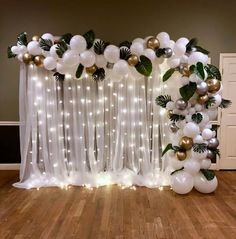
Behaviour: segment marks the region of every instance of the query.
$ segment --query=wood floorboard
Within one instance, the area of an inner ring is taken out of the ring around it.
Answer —
[[[201,194],[194,190],[190,193],[186,195],[178,195],[166,187],[162,192],[158,189],[150,189],[143,187],[136,187],[136,190],[130,189],[123,189],[116,185],[97,188],[91,190],[81,187],[75,187],[71,186],[68,190],[57,188],[43,188],[39,190],[34,189],[28,190],[14,188],[12,184],[18,180],[18,171],[0,171],[0,239],[113,239],[188,239],[192,238],[217,239],[232,239],[236,238],[236,171],[221,171],[216,173],[219,181],[219,186],[216,192],[208,195]]]

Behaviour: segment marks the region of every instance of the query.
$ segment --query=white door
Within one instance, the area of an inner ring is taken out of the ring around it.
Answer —
[[[221,111],[220,138],[220,148],[221,156],[219,161],[219,165],[220,169],[236,169],[236,53],[230,54],[220,54],[220,67],[222,74],[222,80],[224,88],[222,98],[228,99],[232,101],[232,105],[228,108]]]

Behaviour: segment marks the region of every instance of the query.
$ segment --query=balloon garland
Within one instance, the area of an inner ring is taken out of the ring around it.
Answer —
[[[64,80],[67,74],[75,78],[81,78],[85,74],[90,74],[95,81],[104,80],[107,69],[111,69],[114,77],[121,78],[129,73],[131,66],[135,68],[137,72],[145,76],[150,76],[152,72],[152,65],[157,58],[162,59],[166,59],[167,64],[170,68],[163,76],[163,81],[165,82],[177,74],[181,85],[179,89],[179,95],[177,98],[170,95],[161,95],[156,98],[156,104],[166,109],[169,120],[169,130],[173,133],[174,138],[173,142],[168,144],[163,151],[162,157],[168,152],[169,156],[172,160],[171,177],[171,187],[176,193],[185,194],[191,191],[193,187],[200,192],[205,193],[213,192],[217,186],[217,180],[213,171],[209,169],[211,165],[211,161],[217,155],[219,155],[219,142],[216,136],[216,130],[214,130],[210,122],[217,116],[217,107],[226,108],[230,106],[231,101],[222,98],[221,95],[223,88],[221,81],[221,75],[218,68],[208,63],[208,51],[197,45],[197,40],[194,38],[190,40],[186,38],[180,38],[175,42],[171,40],[168,34],[164,32],[159,33],[156,37],[137,38],[131,42],[127,41],[122,42],[118,47],[100,39],[95,39],[95,33],[91,30],[82,35],[73,35],[68,33],[59,38],[49,33],[45,33],[41,37],[37,36],[33,36],[30,42],[27,41],[27,34],[24,32],[20,34],[17,39],[17,45],[8,47],[8,58],[12,58],[17,57],[19,61],[29,64],[34,64],[39,67],[43,67],[49,71],[53,71],[56,80]]]

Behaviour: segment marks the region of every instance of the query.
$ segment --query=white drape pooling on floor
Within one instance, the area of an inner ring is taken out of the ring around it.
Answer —
[[[86,75],[80,80],[66,76],[65,82],[55,81],[53,73],[32,65],[27,66],[22,63],[20,74],[20,128],[21,158],[20,181],[13,186],[24,188],[34,188],[50,186],[83,185],[90,187],[99,186],[115,183],[128,186],[133,185],[152,187],[159,187],[168,181],[167,177],[163,172],[164,164],[161,158],[161,148],[165,138],[165,126],[160,107],[155,104],[155,99],[163,89],[159,65],[154,65],[151,77],[144,77],[134,71],[117,82],[113,80],[108,70],[105,80],[100,82],[94,82],[90,76]]]

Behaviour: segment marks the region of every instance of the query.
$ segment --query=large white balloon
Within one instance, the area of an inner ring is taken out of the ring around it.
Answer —
[[[188,44],[189,40],[187,39],[188,38],[183,37],[179,38],[176,42],[177,43],[183,44],[185,46]]]
[[[19,54],[19,50],[20,48],[19,47],[21,46],[12,46],[11,49],[12,53],[15,54]]]
[[[178,66],[179,66],[180,62],[180,58],[177,56],[173,56],[167,60],[167,63],[170,68],[174,68]]]
[[[222,99],[221,95],[217,94],[213,96],[215,100],[215,102],[211,105],[208,107],[211,109],[215,109],[221,104],[222,100]]]
[[[212,138],[213,136],[213,131],[207,128],[202,131],[202,136],[204,140],[208,140]]]
[[[175,173],[171,176],[171,186],[173,190],[174,191],[179,194],[186,194],[190,192],[192,190],[194,181],[193,180],[193,176],[188,173],[184,171],[179,171]]]
[[[56,44],[54,45],[50,48],[50,54],[53,58],[58,59],[59,58],[57,52],[57,45]]]
[[[27,52],[27,47],[24,45],[22,45],[18,47],[19,49],[19,54],[23,54]]]
[[[107,61],[111,63],[115,63],[119,60],[120,54],[120,50],[117,46],[113,45],[110,45],[106,47],[104,52],[104,56]]]
[[[211,165],[211,160],[206,158],[207,159],[203,159],[201,162],[201,168],[204,169],[209,169]]]
[[[90,66],[94,65],[95,61],[96,60],[95,55],[92,51],[87,50],[83,52],[80,55],[80,61],[82,65],[86,67],[90,67]]]
[[[189,160],[185,160],[184,163],[184,171],[185,171],[191,174],[191,175],[195,175],[199,172],[200,168],[200,163],[196,160],[191,159]]]
[[[137,42],[143,44],[144,45],[145,44],[145,40],[141,38],[137,38],[133,40],[132,43],[132,44]]]
[[[218,185],[218,181],[216,177],[215,176],[212,180],[208,181],[205,176],[201,173],[200,173],[194,177],[194,186],[196,190],[202,193],[210,193],[216,190],[216,189]]]
[[[201,135],[197,135],[197,136],[193,138],[193,142],[196,143],[200,144],[204,142],[204,141]]]
[[[63,55],[62,62],[64,62],[62,63],[68,66],[72,66],[80,64],[79,63],[79,55],[76,51],[72,50],[70,50],[66,51]]]
[[[183,130],[184,135],[186,135],[188,137],[193,138],[197,135],[199,134],[200,130],[198,125],[192,122],[190,122],[186,124]]]
[[[177,42],[174,47],[173,50],[175,54],[175,55],[180,57],[184,55],[186,51],[186,46],[183,44]]]
[[[28,52],[33,55],[40,55],[42,52],[42,50],[39,45],[39,42],[35,41],[32,41],[28,43],[27,48]]]
[[[170,38],[168,33],[164,32],[161,32],[156,36],[160,43],[160,48],[166,48],[170,46]]]
[[[46,33],[42,35],[41,38],[45,39],[46,41],[47,39],[52,41],[53,44],[54,40],[54,36],[53,35],[49,33]]]
[[[142,55],[144,51],[144,47],[143,44],[142,44],[139,42],[135,42],[133,43],[132,44],[130,48],[131,52],[131,53],[136,55],[138,56]]]
[[[70,41],[70,45],[71,49],[77,51],[75,52],[81,53],[85,51],[87,46],[87,43],[84,37],[80,35],[76,35],[72,37]]]
[[[104,56],[105,55],[96,55],[96,65],[99,67],[105,67],[107,64],[107,62]]]
[[[208,56],[203,54],[204,53],[198,52],[192,52],[190,56],[189,55],[188,64],[190,65],[194,65],[198,62],[202,62],[204,66],[205,65],[208,63]]]
[[[127,74],[128,74],[129,70],[129,66],[127,62],[128,61],[122,60],[120,60],[114,64],[113,71],[114,73],[119,75],[123,76]]]
[[[43,63],[45,68],[48,70],[52,70],[56,68],[57,63],[55,59],[56,58],[54,58],[50,56],[45,58]]]
[[[69,69],[68,70],[68,66],[65,65],[60,63],[57,63],[56,66],[57,73],[58,71],[60,74],[64,74],[68,73]]]

